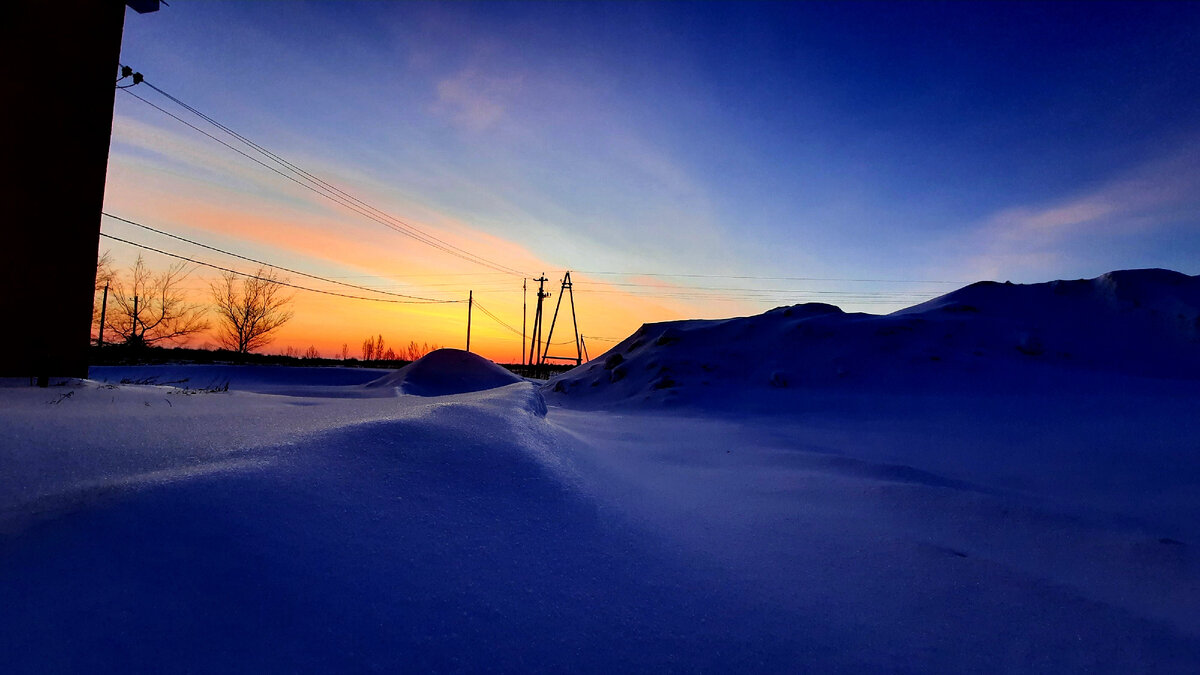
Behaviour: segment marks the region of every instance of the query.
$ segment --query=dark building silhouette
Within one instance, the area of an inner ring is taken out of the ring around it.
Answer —
[[[112,123],[115,88],[126,4],[139,13],[157,11],[159,0],[21,0],[5,7],[4,61],[9,64],[4,129],[3,233],[6,241],[0,247],[0,305],[6,325],[0,332],[0,376],[86,377],[99,232]]]

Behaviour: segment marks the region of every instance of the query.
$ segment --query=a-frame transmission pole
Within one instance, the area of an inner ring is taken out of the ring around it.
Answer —
[[[573,298],[573,286],[569,270],[564,275],[560,294],[557,301],[555,311],[546,341],[546,349],[540,362],[544,364],[546,359],[574,360],[577,366],[582,364],[582,349],[580,343],[576,313]],[[573,326],[575,333],[575,344],[577,353],[576,357],[557,357],[548,355],[549,349],[561,303],[564,294],[569,295],[570,299]]]
[[[537,293],[537,302],[529,352],[529,364],[540,364],[542,357],[541,334],[541,329],[543,313],[543,300],[550,295],[544,291],[544,283],[549,280],[543,274],[541,277],[533,280],[539,282],[539,287]]]

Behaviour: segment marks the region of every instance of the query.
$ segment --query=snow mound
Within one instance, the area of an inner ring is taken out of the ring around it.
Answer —
[[[597,359],[550,380],[544,388],[551,403],[582,406],[680,404],[708,407],[787,408],[796,403],[796,393],[867,387],[899,391],[974,389],[1022,389],[1049,385],[1081,388],[1111,383],[1114,376],[1200,380],[1200,277],[1159,269],[1114,271],[1094,279],[1027,284],[980,282],[890,315],[848,314],[831,305],[815,303],[776,308],[761,315],[720,320],[690,320],[647,324]]]
[[[367,384],[371,388],[393,387],[405,394],[421,396],[440,396],[479,391],[501,387],[523,381],[521,378],[491,361],[465,351],[454,349],[439,349],[404,367]]]

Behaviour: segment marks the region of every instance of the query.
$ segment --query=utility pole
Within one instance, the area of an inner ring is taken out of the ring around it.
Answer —
[[[533,280],[539,282],[539,287],[537,293],[537,302],[529,352],[529,364],[540,364],[542,352],[541,343],[541,329],[543,313],[543,300],[551,295],[544,291],[544,283],[549,280],[543,274],[541,277]],[[535,357],[535,345],[536,347],[536,360]]]
[[[103,346],[103,336],[106,313],[107,297],[109,289],[109,283],[106,282],[103,295],[98,337],[97,344],[98,348]]]
[[[541,358],[543,364],[546,359],[574,360],[577,366],[582,364],[582,350],[573,298],[573,286],[569,270],[563,275],[562,286],[546,343],[546,349]],[[570,299],[573,326],[575,333],[575,343],[577,351],[576,357],[560,357],[548,355],[549,349],[562,299],[564,294],[569,295]]]
[[[526,340],[527,303],[527,278],[523,278],[522,290],[523,292],[523,311],[521,351],[522,365],[526,365],[524,345]]]
[[[471,324],[471,317],[473,306],[473,290],[469,290],[468,315],[466,345],[466,350],[469,354],[470,350]]]
[[[22,0],[4,5],[5,37],[0,42],[0,58],[18,71],[6,80],[6,102],[0,112],[3,166],[7,179],[0,184],[0,202],[5,205],[7,243],[0,254],[0,288],[21,290],[0,295],[0,316],[21,317],[33,330],[0,330],[0,377],[34,376],[45,387],[51,377],[86,377],[95,291],[95,269],[113,116],[113,110],[126,4],[139,13],[157,11],[159,0]]]

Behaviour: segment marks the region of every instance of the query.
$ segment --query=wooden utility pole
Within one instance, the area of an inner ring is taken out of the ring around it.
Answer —
[[[539,282],[539,287],[537,293],[537,302],[529,352],[529,364],[540,364],[542,352],[541,339],[541,331],[543,312],[543,300],[551,295],[544,291],[544,283],[549,280],[543,274],[541,277],[533,280]],[[536,359],[535,356],[535,346],[536,348]]]
[[[526,365],[524,345],[526,340],[527,301],[527,278],[523,278],[522,290],[523,292],[523,311],[521,351],[522,365]]]
[[[158,10],[158,0],[21,0],[5,5],[6,36],[0,42],[0,58],[16,71],[6,81],[6,103],[0,110],[3,148],[0,152],[7,178],[1,184],[7,242],[0,254],[0,287],[10,290],[0,297],[0,315],[26,318],[31,329],[0,331],[0,376],[35,376],[43,387],[51,377],[86,377],[95,291],[95,271],[118,67],[126,4],[141,14]]]
[[[103,293],[102,306],[101,310],[97,346],[102,348],[103,344],[103,338],[104,326],[106,318],[106,312],[107,298],[109,290],[109,284],[107,281]]]
[[[469,290],[468,315],[466,345],[466,350],[469,354],[470,350],[471,326],[471,317],[473,306],[473,290]]]

